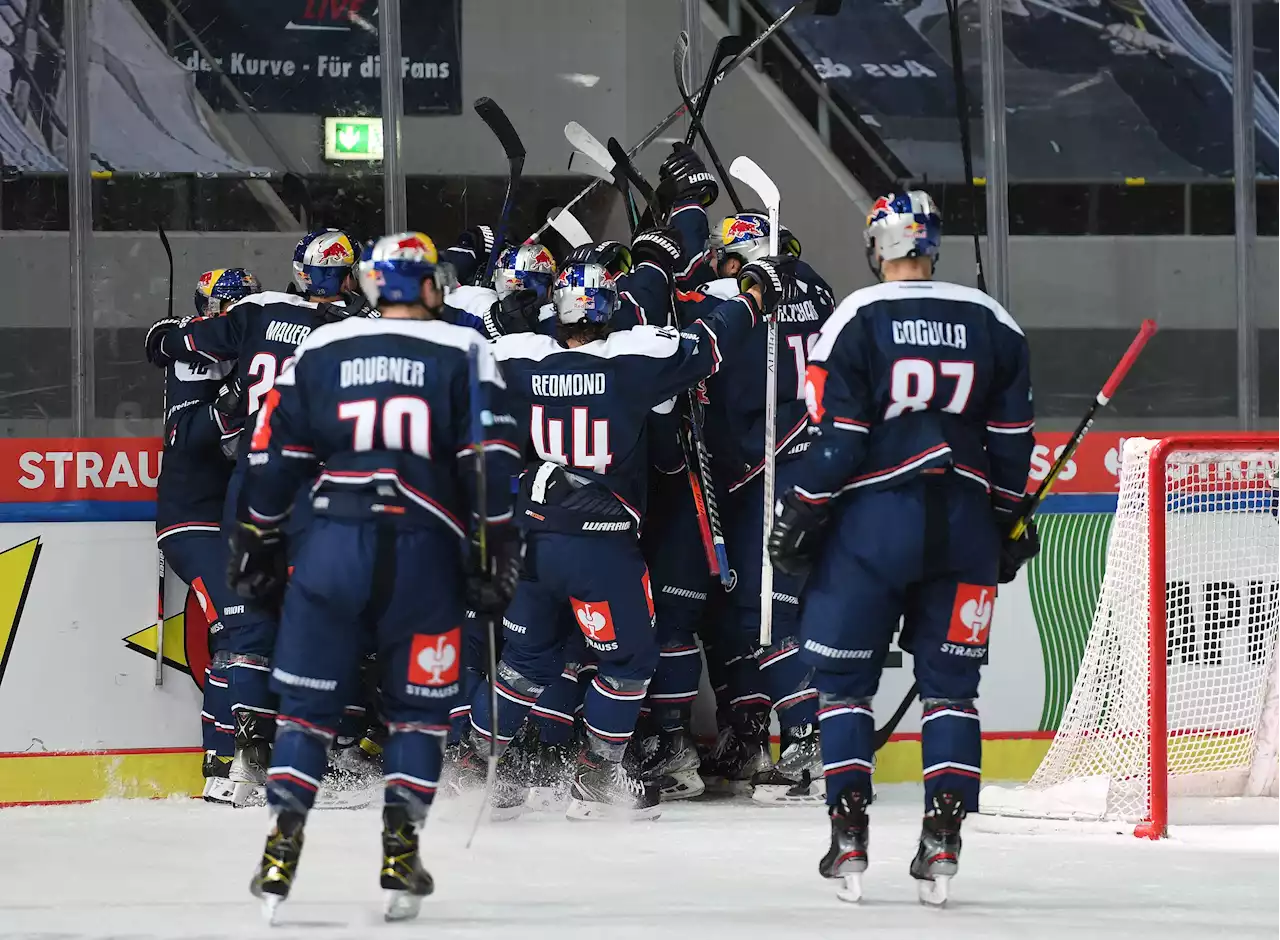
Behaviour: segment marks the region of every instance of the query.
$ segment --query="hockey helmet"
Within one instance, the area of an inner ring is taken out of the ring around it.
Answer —
[[[881,275],[881,262],[916,257],[928,257],[936,264],[939,258],[942,233],[941,216],[932,198],[923,190],[913,190],[900,194],[891,193],[876,200],[867,217],[867,227],[864,235],[868,262],[876,276]]]
[[[494,273],[493,289],[500,298],[521,289],[535,290],[538,294],[540,303],[546,302],[556,278],[557,269],[554,257],[544,245],[533,243],[509,246],[499,256]]]
[[[194,304],[197,315],[204,316],[220,314],[228,302],[235,302],[251,294],[262,291],[261,285],[255,275],[243,268],[226,268],[205,272],[198,280],[194,296]]]
[[[435,244],[427,235],[417,232],[406,232],[381,237],[367,246],[357,270],[361,289],[370,304],[376,308],[388,304],[422,304],[422,283],[430,277],[442,293],[447,295],[457,284],[456,272],[450,264],[440,262]]]
[[[619,291],[616,279],[603,265],[591,263],[577,263],[566,266],[556,280],[553,295],[558,322],[566,325],[584,323],[607,324],[619,307]]]
[[[293,258],[294,284],[303,296],[337,297],[340,293],[344,282],[356,260],[356,256],[351,237],[339,229],[328,228],[311,231],[297,243]]]
[[[769,253],[770,222],[767,215],[759,212],[747,211],[722,219],[718,235],[712,235],[712,247],[720,261],[729,256],[737,256],[744,265],[767,257]],[[801,246],[797,238],[784,226],[779,227],[779,250],[797,258],[801,256]]]

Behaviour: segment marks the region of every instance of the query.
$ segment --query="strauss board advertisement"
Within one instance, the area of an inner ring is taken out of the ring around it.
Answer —
[[[196,594],[170,574],[165,583],[163,629],[157,632],[157,556],[154,538],[154,491],[160,468],[160,441],[148,439],[0,440],[0,804],[198,792],[201,688],[208,656],[206,617]],[[991,636],[981,698],[987,773],[994,779],[1025,779],[1034,770],[1067,704],[1099,596],[1116,499],[1122,434],[1094,431],[1066,466],[1038,521],[1043,550],[1014,583],[1000,588],[998,598],[974,597],[963,608],[966,628],[975,636]],[[1179,619],[1181,643],[1220,642],[1241,627],[1223,613],[1206,625],[1204,591],[1234,589],[1240,602],[1226,607],[1241,624],[1251,620],[1248,604],[1265,603],[1277,586],[1225,585],[1231,574],[1214,569],[1186,583],[1190,606]],[[878,772],[885,781],[919,778],[919,708],[909,710],[892,742],[879,755]],[[894,651],[875,702],[882,724],[911,686],[910,656]],[[1028,486],[1041,482],[1068,435],[1040,434]],[[705,694],[698,710],[703,733],[713,709]],[[162,683],[157,685],[157,648],[163,656]]]

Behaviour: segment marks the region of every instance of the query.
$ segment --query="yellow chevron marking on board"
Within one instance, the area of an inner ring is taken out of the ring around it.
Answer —
[[[3,678],[13,647],[21,617],[32,581],[40,551],[40,541],[38,537],[0,552],[0,683]]]
[[[166,617],[164,635],[164,658],[166,665],[190,674],[190,668],[187,656],[184,632],[185,626],[185,611]],[[156,625],[153,624],[123,638],[123,642],[131,649],[154,659],[157,646]]]

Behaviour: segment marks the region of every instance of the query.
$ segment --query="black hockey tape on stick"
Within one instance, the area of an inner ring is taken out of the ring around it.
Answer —
[[[523,143],[502,108],[492,98],[482,97],[474,102],[473,108],[499,140],[509,163],[509,174],[507,188],[498,225],[495,232],[494,244],[486,268],[485,281],[491,280],[499,254],[502,249],[522,174],[526,153]]]
[[[651,220],[657,219],[658,210],[658,200],[656,192],[646,179],[638,172],[627,153],[616,139],[611,137],[607,142],[608,154],[614,159],[616,167],[620,169],[631,183],[635,185],[646,205],[646,217]]]
[[[717,84],[749,58],[751,54],[794,16],[809,13],[831,17],[840,11],[842,0],[801,0],[771,24],[738,55],[723,67],[716,76],[713,84]],[[627,152],[629,157],[634,157],[645,149],[686,113],[686,106],[682,103],[653,127]],[[564,207],[571,209],[579,202],[597,189],[601,181],[593,180]],[[547,227],[545,223],[530,238],[537,239]]]
[[[160,687],[163,683],[164,612],[166,573],[166,561],[162,550],[157,546],[157,605],[156,654],[154,684]],[[167,258],[168,266],[167,316],[171,320],[173,316],[175,274],[173,252],[163,224],[157,221],[157,232]],[[168,416],[167,399],[167,376],[162,397],[162,420]]]
[[[739,36],[726,36],[717,45],[712,68],[708,72],[706,86],[696,106],[685,83],[685,68],[689,47],[689,35],[683,31],[678,36],[673,55],[674,71],[678,90],[689,114],[690,128],[686,138],[686,145],[691,147],[695,137],[700,137],[736,212],[742,212],[744,207],[730,176],[726,171],[703,123],[702,116],[710,95],[718,65],[723,56],[722,47],[729,43],[730,48],[745,48],[745,40]]]

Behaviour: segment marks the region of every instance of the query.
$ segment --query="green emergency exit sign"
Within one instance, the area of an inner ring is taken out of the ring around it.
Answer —
[[[379,161],[383,159],[383,142],[382,123],[380,117],[326,117],[324,121],[325,141],[325,159],[329,161]]]

